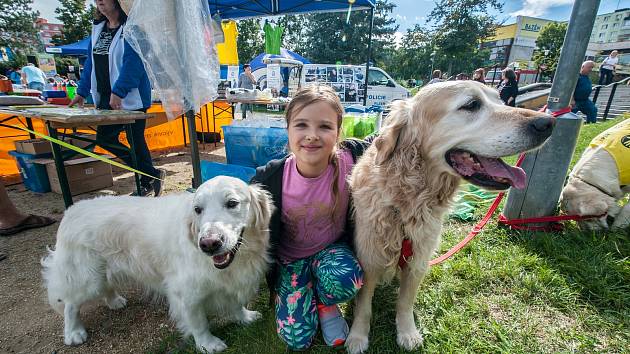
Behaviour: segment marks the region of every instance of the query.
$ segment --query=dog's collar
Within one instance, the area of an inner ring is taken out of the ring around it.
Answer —
[[[601,187],[585,180],[578,176],[573,175],[572,177],[578,179],[584,183],[593,187],[597,189],[604,194],[605,194],[615,199],[617,199],[617,197],[616,197],[609,192],[605,190]]]

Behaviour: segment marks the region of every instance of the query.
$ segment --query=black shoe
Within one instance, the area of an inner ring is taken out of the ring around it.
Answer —
[[[158,178],[160,179],[154,179],[151,183],[152,189],[154,192],[154,197],[157,197],[161,195],[162,189],[162,181],[166,176],[166,171],[162,169],[156,169],[160,172]]]
[[[154,192],[154,188],[152,184],[148,184],[150,185],[141,185],[140,187],[140,191],[138,192],[137,190],[130,194],[130,196],[134,196],[145,197],[149,195],[153,192]]]

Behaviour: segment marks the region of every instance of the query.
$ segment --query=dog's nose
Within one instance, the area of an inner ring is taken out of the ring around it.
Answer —
[[[202,251],[208,253],[213,253],[220,249],[221,248],[223,244],[222,240],[215,238],[205,237],[207,238],[202,238],[199,242],[199,246]]]
[[[552,130],[555,123],[555,119],[553,118],[541,117],[535,119],[529,124],[530,128],[531,129],[536,133],[546,133],[550,134],[551,130]]]

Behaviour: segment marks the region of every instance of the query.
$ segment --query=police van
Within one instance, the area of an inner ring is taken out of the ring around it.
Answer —
[[[323,84],[331,86],[337,94],[344,106],[356,104],[363,104],[365,91],[365,66],[353,65],[318,64],[304,64],[295,60],[280,58],[274,58],[264,61],[269,66],[254,71],[253,74],[257,81],[258,86],[263,90],[267,85],[267,77],[272,76],[271,71],[277,70],[281,73],[282,81],[280,92],[284,92],[286,96],[291,96],[300,88],[312,85]],[[410,97],[410,92],[391,78],[389,74],[377,67],[369,67],[366,106],[378,105],[385,106],[393,101]]]

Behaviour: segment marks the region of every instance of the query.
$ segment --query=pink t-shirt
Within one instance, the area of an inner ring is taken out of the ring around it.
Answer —
[[[284,231],[278,250],[278,254],[281,260],[292,261],[313,255],[339,239],[343,233],[345,226],[349,194],[346,180],[354,164],[351,153],[346,150],[339,150],[338,155],[339,175],[338,179],[339,195],[334,221],[330,214],[333,206],[332,185],[334,170],[331,164],[320,176],[313,178],[305,178],[298,172],[294,155],[288,158],[284,166],[282,197],[282,212],[281,219],[284,225]]]

